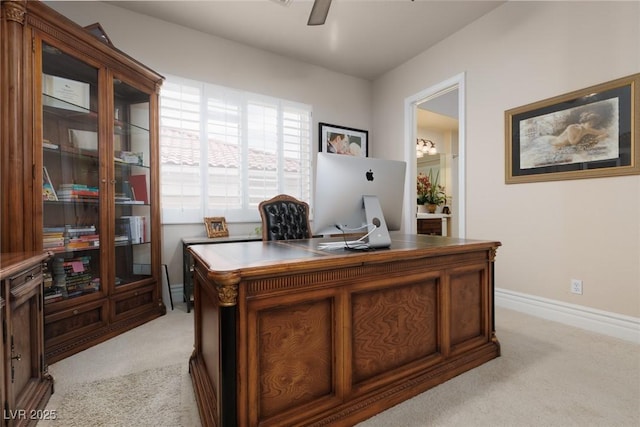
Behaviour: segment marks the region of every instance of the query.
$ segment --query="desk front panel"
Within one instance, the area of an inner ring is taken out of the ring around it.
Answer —
[[[355,407],[371,408],[372,414],[387,404],[389,396],[402,401],[438,383],[439,376],[445,371],[451,377],[465,370],[456,358],[468,351],[492,345],[488,311],[489,265],[486,251],[461,260],[450,256],[390,262],[294,275],[284,275],[241,282],[239,300],[240,336],[247,336],[247,356],[239,358],[240,377],[247,378],[246,396],[240,389],[240,405],[249,425],[305,424],[311,419],[325,420],[328,414],[339,419],[361,419],[362,413],[353,414]]]

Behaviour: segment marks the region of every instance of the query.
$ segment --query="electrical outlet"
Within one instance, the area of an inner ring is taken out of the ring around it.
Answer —
[[[576,279],[571,279],[571,293],[578,294],[582,295],[583,291],[583,284],[582,280]]]

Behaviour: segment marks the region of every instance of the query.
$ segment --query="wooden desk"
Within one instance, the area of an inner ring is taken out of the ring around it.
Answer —
[[[187,312],[189,312],[193,303],[193,288],[192,277],[194,269],[193,260],[189,251],[188,252],[188,247],[194,245],[227,243],[234,242],[257,241],[263,240],[260,236],[250,236],[246,237],[223,237],[213,238],[201,237],[183,238],[182,241],[183,265],[183,291],[184,301],[187,305]]]
[[[195,305],[195,348],[190,360],[190,370],[203,426],[352,425],[498,356],[501,351],[494,331],[493,306],[493,263],[499,242],[466,240],[420,235],[392,236],[392,248],[368,252],[318,251],[318,243],[333,239],[232,243],[189,247],[196,261],[194,279]]]

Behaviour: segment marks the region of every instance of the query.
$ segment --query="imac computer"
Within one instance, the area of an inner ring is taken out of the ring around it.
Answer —
[[[356,241],[339,242],[323,245],[323,248],[339,247],[374,248],[390,247],[391,242],[388,230],[400,230],[402,217],[406,162],[326,153],[319,153],[317,158],[313,223],[312,227],[315,235],[365,233],[364,237]]]

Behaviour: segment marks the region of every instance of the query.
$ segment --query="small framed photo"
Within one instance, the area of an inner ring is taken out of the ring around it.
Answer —
[[[324,123],[319,123],[320,152],[328,153],[332,153],[362,157],[368,157],[368,131]]]
[[[640,105],[640,73],[509,110],[505,112],[505,180],[506,184],[640,174],[640,128],[638,120],[638,109]]]
[[[228,237],[229,235],[225,218],[223,217],[204,217],[205,226],[207,231],[207,235],[209,238],[220,237]]]

